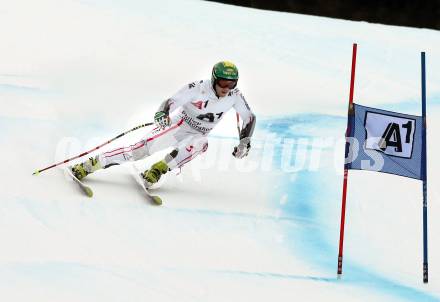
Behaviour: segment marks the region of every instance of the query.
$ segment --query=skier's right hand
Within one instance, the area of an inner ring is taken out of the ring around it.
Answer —
[[[237,158],[241,159],[248,155],[251,146],[250,143],[250,138],[248,137],[246,137],[241,139],[239,145],[235,147],[234,148],[232,155]]]
[[[163,129],[167,128],[171,123],[169,116],[166,112],[162,111],[158,111],[160,112],[156,112],[154,118],[154,122],[158,128]]]

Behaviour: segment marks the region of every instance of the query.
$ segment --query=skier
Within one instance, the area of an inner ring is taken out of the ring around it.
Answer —
[[[80,180],[99,169],[106,168],[126,162],[140,160],[156,152],[171,147],[175,148],[162,160],[153,164],[150,168],[141,174],[146,188],[159,181],[160,176],[176,168],[180,168],[198,155],[206,151],[208,146],[207,135],[219,122],[230,108],[234,108],[243,121],[243,126],[239,136],[240,141],[231,154],[237,158],[247,157],[251,145],[250,140],[254,130],[256,119],[241,92],[236,88],[239,76],[237,67],[233,63],[226,61],[221,61],[213,66],[211,80],[203,80],[186,85],[173,96],[162,103],[154,116],[154,121],[157,127],[150,132],[139,142],[131,146],[118,148],[90,158],[86,161],[71,167],[72,173]],[[179,114],[170,115],[175,112]]]

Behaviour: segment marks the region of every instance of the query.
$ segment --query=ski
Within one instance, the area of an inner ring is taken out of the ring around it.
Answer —
[[[132,167],[132,175],[136,181],[142,188],[145,194],[149,201],[156,205],[162,205],[162,200],[159,196],[151,194],[151,192],[145,187],[143,178],[142,177],[141,173],[133,164]]]
[[[92,197],[93,196],[93,192],[91,188],[85,184],[75,177],[70,168],[71,167],[67,167],[64,169],[66,172],[79,187],[88,197]]]

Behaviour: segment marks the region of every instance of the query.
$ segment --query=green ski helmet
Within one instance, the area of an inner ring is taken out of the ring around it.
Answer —
[[[212,71],[212,76],[211,80],[213,87],[214,87],[217,80],[221,79],[238,81],[239,77],[238,69],[235,65],[235,64],[229,61],[222,61],[215,64]]]

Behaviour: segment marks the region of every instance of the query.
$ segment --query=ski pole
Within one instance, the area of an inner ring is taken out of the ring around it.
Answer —
[[[32,175],[37,175],[42,172],[44,171],[60,165],[63,164],[67,163],[72,160],[79,158],[92,152],[106,145],[123,136],[131,132],[144,127],[149,126],[155,124],[153,123],[146,123],[133,128],[123,133],[122,133],[106,142],[88,151],[81,153],[81,154],[58,163],[52,165],[40,170],[35,171]]]

